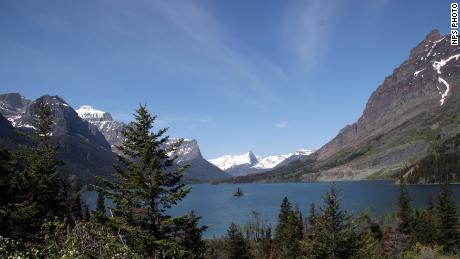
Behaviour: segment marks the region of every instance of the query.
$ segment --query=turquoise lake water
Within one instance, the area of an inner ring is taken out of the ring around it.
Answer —
[[[263,220],[274,226],[282,199],[286,196],[291,202],[299,206],[304,216],[308,215],[308,210],[311,203],[322,204],[322,196],[330,189],[331,183],[283,183],[279,184],[221,184],[217,185],[203,184],[192,185],[192,190],[186,198],[178,205],[168,212],[174,216],[188,213],[192,210],[202,218],[200,223],[210,226],[205,234],[206,238],[225,235],[227,229],[230,223],[244,224],[248,221],[251,211],[257,211]],[[353,213],[358,213],[364,209],[368,209],[375,219],[379,220],[383,212],[390,212],[396,210],[399,187],[388,181],[359,181],[357,182],[340,182],[336,183],[342,202],[343,207]],[[419,185],[415,186],[407,186],[416,207],[425,207],[430,193],[435,201],[438,187],[434,185]],[[451,188],[456,202],[460,202],[460,185],[452,185]],[[84,197],[93,208],[95,203],[96,194],[89,192]],[[233,194],[239,186],[245,195],[241,197],[234,197]]]

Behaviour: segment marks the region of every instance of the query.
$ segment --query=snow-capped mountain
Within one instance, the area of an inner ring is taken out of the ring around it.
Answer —
[[[187,181],[208,181],[229,178],[230,176],[204,159],[201,154],[197,141],[193,139],[184,139],[181,145],[172,155],[177,156],[176,162],[178,165],[187,164],[192,165],[185,171],[184,176]],[[110,144],[113,151],[117,152],[117,146],[121,145],[124,139],[124,137],[122,133],[127,124],[114,120],[110,114],[110,113],[96,109],[88,105],[84,105],[77,109],[76,111],[81,118],[96,126],[98,129],[105,137]],[[171,138],[167,144],[172,144],[180,139]]]
[[[122,143],[123,139],[122,132],[126,125],[124,123],[113,120],[113,119],[110,113],[95,109],[88,105],[84,105],[77,109],[76,111],[79,117],[83,119],[96,126],[110,144],[113,151],[116,152],[116,146],[118,146]]]
[[[288,160],[294,160],[300,157],[306,156],[314,152],[313,150],[301,149],[289,154],[268,156],[268,157],[257,156],[251,151],[241,155],[226,155],[213,159],[207,160],[226,172],[234,176],[241,176],[266,171],[270,169],[274,168],[279,165],[284,161]]]

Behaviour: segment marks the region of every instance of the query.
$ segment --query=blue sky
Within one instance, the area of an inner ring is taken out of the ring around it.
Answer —
[[[287,153],[300,148],[319,148],[335,136],[342,127],[355,121],[361,114],[370,95],[396,67],[407,58],[410,50],[435,27],[445,34],[449,31],[450,1],[349,0],[345,1],[307,0],[303,1],[239,0],[162,1],[144,0],[41,0],[0,0],[0,92],[19,92],[32,99],[44,94],[60,95],[76,109],[84,103],[109,112],[118,120],[129,121],[134,110],[140,103],[147,103],[150,111],[159,116],[159,126],[170,127],[170,136],[197,139],[205,158],[213,158],[227,153],[238,154],[251,150],[260,155]]]

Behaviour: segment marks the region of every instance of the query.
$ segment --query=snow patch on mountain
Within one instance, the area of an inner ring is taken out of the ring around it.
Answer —
[[[300,149],[292,153],[280,155],[276,155],[265,157],[253,155],[255,154],[251,151],[240,155],[229,155],[229,154],[213,159],[207,160],[211,163],[215,165],[221,169],[225,171],[236,167],[245,165],[250,168],[257,169],[272,169],[285,160],[293,156],[305,156],[310,154],[314,152],[313,150],[304,149]]]
[[[437,72],[438,75],[441,75],[442,74],[441,70],[443,66],[444,66],[450,61],[454,59],[456,60],[460,57],[460,53],[456,55],[450,56],[450,57],[444,60],[444,59],[439,60],[441,61],[437,61],[433,62],[433,67]],[[450,86],[445,79],[442,78],[438,76],[438,81],[440,83],[444,84],[446,88],[446,89],[443,94],[440,91],[441,96],[440,103],[441,107],[445,102],[445,100],[450,90]]]
[[[95,109],[91,106],[87,105],[83,105],[78,109],[76,111],[80,117],[87,120],[102,119],[104,118],[104,114],[106,114],[106,112],[99,110]]]

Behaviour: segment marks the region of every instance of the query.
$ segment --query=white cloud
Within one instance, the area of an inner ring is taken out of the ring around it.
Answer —
[[[288,122],[287,121],[284,121],[277,123],[275,126],[280,129],[285,128],[288,126]]]
[[[286,20],[284,26],[286,37],[286,44],[293,53],[290,54],[297,57],[298,64],[303,71],[311,69],[319,64],[322,57],[328,46],[328,42],[333,32],[334,18],[337,14],[340,8],[341,1],[308,0],[294,3],[286,14]],[[335,28],[338,30],[341,28]]]

